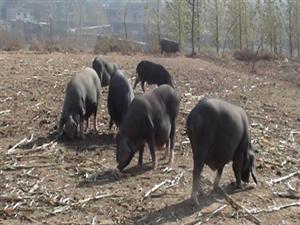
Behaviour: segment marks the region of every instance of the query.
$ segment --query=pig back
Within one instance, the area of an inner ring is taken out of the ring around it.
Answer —
[[[213,169],[217,169],[222,165],[224,165],[233,160],[234,156],[239,149],[239,147],[245,136],[248,136],[247,128],[247,120],[245,120],[246,113],[239,107],[218,99],[202,99],[195,107],[188,116],[187,123],[187,130],[189,137],[192,137],[195,147],[199,151],[203,151],[198,155],[205,156],[205,163]]]

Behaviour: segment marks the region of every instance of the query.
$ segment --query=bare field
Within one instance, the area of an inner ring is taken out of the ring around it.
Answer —
[[[98,116],[98,133],[88,133],[85,140],[68,141],[54,140],[51,132],[57,123],[63,102],[65,85],[72,75],[86,66],[90,66],[95,55],[54,53],[50,54],[36,54],[29,52],[0,52],[0,224],[194,224],[198,223],[219,224],[252,224],[259,221],[263,224],[300,224],[300,174],[295,174],[287,179],[273,183],[269,181],[300,171],[300,64],[294,61],[258,62],[256,74],[249,73],[251,66],[228,58],[217,58],[205,56],[195,59],[178,56],[169,57],[157,55],[150,56],[142,55],[126,56],[113,53],[102,58],[119,64],[129,79],[135,74],[135,67],[140,60],[147,59],[163,64],[173,76],[182,98],[179,116],[177,122],[175,162],[172,168],[166,168],[165,161],[160,160],[158,170],[136,168],[137,156],[133,160],[120,180],[115,180],[110,171],[116,167],[115,154],[115,145],[113,134],[116,130],[108,131],[109,118],[106,105],[107,89],[103,89]],[[251,183],[242,190],[235,190],[231,184],[235,180],[230,164],[225,169],[220,183],[225,192],[241,206],[233,206],[221,191],[213,192],[211,183],[215,173],[205,166],[202,182],[206,194],[200,198],[200,206],[196,207],[190,200],[192,177],[192,156],[190,144],[186,143],[185,128],[186,116],[202,96],[219,97],[242,106],[250,118],[252,137],[257,163],[256,171],[259,182],[255,189]],[[10,151],[8,149],[25,138],[32,137],[31,142]],[[162,185],[145,199],[145,194],[157,184]],[[144,162],[149,164],[150,158],[147,148]],[[142,93],[139,85],[135,94]],[[157,152],[159,159],[164,152]],[[148,90],[154,88],[147,86]]]

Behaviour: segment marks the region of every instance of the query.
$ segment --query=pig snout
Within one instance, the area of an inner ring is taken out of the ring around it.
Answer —
[[[75,120],[70,116],[66,122],[64,132],[65,130],[66,136],[67,134],[68,139],[72,140],[76,137],[77,133],[77,124]]]

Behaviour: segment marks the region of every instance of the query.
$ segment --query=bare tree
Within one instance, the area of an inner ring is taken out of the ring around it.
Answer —
[[[172,0],[174,1],[170,1],[166,2],[166,13],[167,15],[165,16],[168,30],[174,32],[175,35],[180,46],[182,46],[184,42],[186,36],[188,32],[187,31],[189,23],[189,6],[187,2],[188,1],[176,0]]]
[[[51,3],[50,5],[50,9],[49,24],[49,38],[50,44],[52,44],[53,38],[53,6],[54,8],[53,3]]]
[[[161,33],[160,18],[160,0],[157,0],[156,10],[157,14],[157,28],[158,38],[158,42],[160,42],[161,37]]]
[[[192,51],[191,55],[195,55],[196,53],[195,54],[194,38],[194,31],[195,15],[195,11],[196,1],[198,0],[187,0],[187,1],[191,8],[192,13],[191,24],[191,37],[192,47]]]
[[[293,1],[289,0],[287,2],[288,19],[288,32],[289,46],[290,56],[293,57],[293,38],[292,21],[292,2]]]
[[[197,38],[198,52],[200,52],[200,37],[201,33],[200,30],[201,29],[200,25],[201,27],[200,22],[200,7],[201,7],[199,3],[199,0],[197,0],[196,3],[196,7],[197,23]]]
[[[284,50],[288,50],[291,57],[296,53],[300,58],[300,27],[299,22],[300,4],[300,0],[205,0],[187,0],[183,1],[177,0],[169,0],[167,4],[172,8],[169,12],[173,14],[170,18],[172,29],[176,30],[179,42],[189,39],[192,47],[191,54],[195,54],[198,40],[198,48],[200,47],[199,43],[200,35],[199,27],[209,33],[213,38],[213,45],[218,53],[228,47],[232,46],[241,50],[245,47],[250,48],[254,51],[259,47],[259,52],[267,48],[276,54],[281,54]],[[203,39],[206,45],[212,44],[204,39]],[[184,8],[183,12],[180,7]]]
[[[216,49],[216,50],[219,55],[219,46],[220,42],[219,37],[219,2],[218,0],[214,0],[215,10],[215,33]]]
[[[124,21],[123,19],[124,30],[125,38],[127,41],[127,26],[126,22],[127,14],[127,7],[125,3],[124,16]]]
[[[240,50],[243,48],[242,43],[242,19],[241,4],[241,0],[236,1],[238,2],[238,19],[239,23],[238,21],[239,29],[239,46]]]
[[[179,2],[177,1],[177,11],[178,15],[177,13],[178,17],[178,40],[180,47],[182,44],[182,32],[183,28],[182,25],[183,27],[182,19],[183,21],[182,16],[182,8],[180,4],[178,4]]]
[[[79,0],[79,43],[81,46],[82,42],[82,0]]]

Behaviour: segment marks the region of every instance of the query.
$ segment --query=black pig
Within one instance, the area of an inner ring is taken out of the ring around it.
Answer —
[[[176,42],[171,40],[165,39],[161,39],[160,41],[160,45],[161,55],[163,52],[170,53],[177,53],[175,52],[179,51],[179,44]]]
[[[100,91],[101,87],[100,80],[96,72],[91,68],[85,68],[84,70],[77,74],[73,76],[67,85],[63,108],[59,126],[60,131],[64,129],[69,139],[74,139],[77,133],[77,127],[79,122],[80,128],[80,137],[84,139],[83,128],[83,121],[86,120],[87,122],[87,128],[88,126],[88,119],[93,113],[94,119],[94,129],[97,130],[96,119],[97,110],[98,106],[98,100],[100,96]]]
[[[130,105],[129,109],[121,126],[116,138],[117,144],[117,150],[116,157],[118,165],[118,169],[121,171],[128,165],[136,152],[139,151],[139,161],[138,159],[139,166],[142,166],[144,148],[146,141],[149,147],[151,155],[153,168],[157,167],[157,161],[155,153],[155,147],[161,147],[166,144],[168,148],[170,143],[170,152],[169,163],[172,163],[174,155],[175,134],[176,126],[175,122],[179,109],[180,98],[173,88],[168,85],[163,85],[146,94],[135,97]],[[168,150],[167,147],[165,156],[167,158]]]
[[[249,182],[250,172],[256,184],[257,182],[254,171],[255,169],[255,164],[254,155],[252,150],[248,124],[248,119],[246,113],[242,108],[221,100],[209,98],[200,100],[190,113],[187,120],[187,133],[191,143],[193,154],[194,167],[193,168],[193,179],[192,194],[191,196],[195,203],[199,204],[197,196],[198,192],[202,192],[200,185],[200,177],[204,164],[208,165],[213,170],[217,170],[214,186],[215,190],[218,187],[220,179],[224,166],[231,161],[233,161],[233,168],[236,180],[237,187],[241,187],[241,181]]]
[[[107,86],[109,85],[111,77],[111,73],[112,75],[117,69],[117,65],[115,64],[110,63],[106,62],[102,59],[100,57],[96,57],[93,62],[92,65],[93,69],[97,72],[98,75],[100,80],[101,80],[101,85],[102,87]]]
[[[134,94],[131,86],[127,79],[120,70],[117,70],[112,74],[109,87],[108,98],[108,104],[107,102],[108,109],[110,116],[110,120],[109,127],[111,130],[111,128],[114,122],[118,128],[120,126],[123,120],[128,109],[129,105],[134,97]]]
[[[159,86],[163,84],[167,84],[173,87],[174,87],[171,75],[169,73],[162,65],[154,63],[149,61],[143,60],[137,66],[136,70],[137,76],[134,85],[133,89],[135,89],[137,84],[141,81],[141,86],[144,92],[145,92],[144,85],[146,81],[149,84],[155,84]]]

